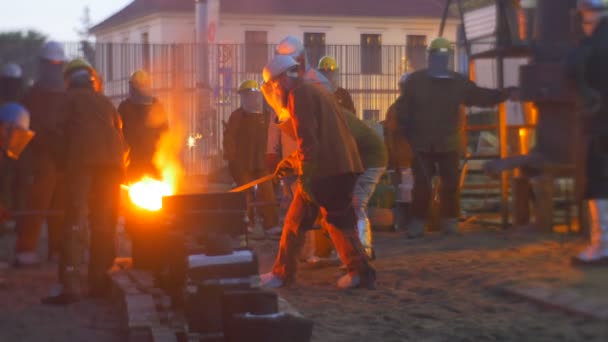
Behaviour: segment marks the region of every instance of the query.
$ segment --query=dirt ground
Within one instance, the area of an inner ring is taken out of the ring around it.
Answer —
[[[608,269],[585,271],[569,266],[569,259],[582,245],[581,238],[518,231],[502,232],[480,229],[455,237],[433,235],[421,240],[409,240],[401,233],[376,233],[378,288],[372,291],[366,290],[338,291],[333,285],[339,274],[337,268],[300,269],[297,286],[279,290],[279,294],[315,323],[313,341],[318,342],[403,341],[608,341],[608,323],[590,319],[540,307],[527,301],[502,295],[497,290],[500,284],[531,281],[585,291],[596,298],[608,299],[605,293]],[[0,270],[0,341],[124,341],[125,332],[120,325],[119,309],[110,302],[87,301],[64,308],[45,307],[38,303],[55,279],[54,265],[49,263],[36,270],[14,270],[5,263],[11,259],[14,237],[10,233],[0,238]],[[255,243],[262,270],[267,271],[272,263],[278,242],[267,240]]]
[[[334,289],[334,281],[339,274],[336,268],[316,269],[300,269],[297,286],[279,290],[280,295],[284,297],[306,317],[314,320],[314,342],[390,341],[608,341],[608,323],[571,315],[558,311],[545,309],[526,301],[501,295],[496,289],[503,283],[534,281],[555,286],[567,286],[591,291],[593,295],[608,299],[604,280],[608,280],[608,269],[596,270],[592,275],[570,266],[569,257],[583,245],[580,238],[522,232],[475,231],[456,237],[430,236],[421,240],[409,240],[401,233],[376,233],[378,282],[376,290],[354,290],[342,292]],[[267,251],[272,250],[273,244],[266,242],[259,246],[263,271],[270,269],[272,257]]]
[[[110,301],[88,299],[66,307],[51,307],[40,304],[40,299],[46,296],[50,287],[56,280],[56,266],[51,263],[46,263],[39,268],[31,269],[15,269],[8,266],[13,257],[14,234],[6,234],[0,237],[0,341],[5,342],[110,342],[125,341],[126,332],[121,328],[120,309]]]

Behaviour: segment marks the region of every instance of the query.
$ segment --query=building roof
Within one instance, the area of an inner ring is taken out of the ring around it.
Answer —
[[[389,17],[397,18],[402,17],[435,18],[441,18],[446,1],[441,0],[298,0],[220,0],[220,12],[227,14],[274,15],[330,16]],[[147,15],[164,12],[175,13],[194,12],[195,0],[135,0],[113,15],[91,28],[93,32],[128,22]]]

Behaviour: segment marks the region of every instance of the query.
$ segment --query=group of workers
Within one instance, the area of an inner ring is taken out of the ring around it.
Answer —
[[[387,167],[403,178],[411,166],[414,180],[412,195],[412,219],[407,225],[407,235],[413,239],[423,236],[428,223],[432,176],[440,177],[439,228],[447,234],[458,233],[459,203],[459,161],[463,150],[464,106],[492,106],[515,96],[515,89],[496,90],[479,87],[466,77],[449,70],[452,43],[442,38],[433,39],[428,50],[428,67],[403,76],[399,81],[400,94],[388,111],[384,125],[384,139],[356,116],[354,104],[348,92],[339,86],[339,72],[336,60],[328,56],[321,59],[317,68],[310,67],[302,41],[290,35],[279,43],[274,56],[262,70],[264,82],[260,87],[253,79],[243,82],[239,88],[241,107],[231,114],[224,135],[224,155],[235,183],[243,184],[272,172],[282,183],[291,200],[281,228],[272,183],[259,186],[255,196],[266,233],[280,236],[279,250],[272,271],[261,275],[262,286],[271,288],[282,287],[295,281],[299,252],[310,230],[320,226],[330,237],[346,271],[336,284],[340,288],[374,288],[377,274],[371,263],[375,257],[367,204]],[[34,266],[40,262],[37,252],[41,226],[45,218],[49,229],[50,254],[59,254],[59,283],[42,302],[49,304],[67,304],[77,301],[86,293],[92,296],[105,296],[110,288],[107,272],[114,260],[120,184],[160,172],[153,161],[156,147],[162,135],[168,131],[168,118],[162,106],[152,93],[150,76],[143,71],[136,71],[130,79],[129,97],[116,109],[108,97],[104,96],[102,82],[94,68],[81,58],[67,62],[61,44],[47,41],[40,52],[37,80],[24,92],[21,69],[16,65],[7,65],[0,70],[0,166],[3,175],[11,170],[16,177],[11,182],[11,192],[26,194],[22,204],[12,206],[29,214],[17,217],[16,267]],[[591,245],[576,258],[583,264],[608,261],[608,178],[606,170],[606,105],[607,69],[601,64],[608,56],[608,0],[578,0],[586,37],[571,58],[572,74],[591,122],[588,162],[588,196],[591,221]],[[80,269],[89,243],[88,282],[83,282]],[[65,216],[47,216],[51,209],[64,210]],[[398,203],[397,210],[406,211],[406,207]]]
[[[15,267],[31,267],[39,264],[38,246],[42,225],[46,218],[49,242],[49,259],[58,256],[58,283],[52,287],[48,297],[41,299],[44,304],[65,305],[79,300],[85,295],[97,297],[109,294],[111,286],[107,271],[113,264],[115,257],[115,231],[118,221],[121,184],[129,179],[158,174],[153,162],[155,146],[168,127],[166,113],[151,91],[151,79],[145,71],[137,71],[131,76],[129,97],[116,108],[109,98],[104,95],[102,81],[94,68],[84,59],[67,60],[62,45],[51,40],[41,47],[36,80],[30,88],[22,92],[21,69],[13,63],[4,68],[0,82],[2,102],[9,102],[1,107],[3,159],[0,168],[4,177],[9,173],[17,173],[10,190],[14,202],[4,204],[15,213],[17,237]],[[15,194],[26,194],[22,203],[14,203]],[[85,262],[88,266],[86,282],[81,268]]]
[[[278,254],[272,271],[261,276],[263,286],[274,288],[295,282],[298,254],[307,232],[318,223],[330,236],[347,272],[337,283],[338,288],[374,287],[376,273],[371,263],[374,257],[370,225],[366,212],[367,202],[388,165],[399,177],[411,164],[414,181],[412,196],[412,219],[407,225],[407,235],[411,238],[422,237],[429,224],[428,220],[432,189],[432,178],[437,175],[440,180],[439,229],[447,234],[458,234],[460,161],[463,152],[464,116],[463,108],[469,106],[492,107],[508,99],[517,100],[517,88],[489,89],[480,87],[466,77],[450,70],[451,43],[443,38],[432,40],[428,52],[428,67],[403,76],[399,82],[400,95],[388,111],[384,126],[384,140],[357,118],[352,100],[346,91],[338,86],[336,61],[331,56],[322,58],[316,70],[310,68],[301,42],[291,35],[279,43],[274,57],[263,70],[262,93],[273,112],[272,119],[262,127],[262,134],[269,131],[267,167],[275,170],[275,176],[294,183],[292,200],[285,219]],[[591,245],[574,259],[583,263],[608,262],[608,206],[606,201],[605,138],[607,132],[602,115],[605,93],[601,63],[606,53],[607,35],[608,1],[581,0],[578,4],[587,37],[575,54],[574,62],[577,88],[593,120],[588,161],[588,193],[591,222]],[[397,210],[407,210],[398,204]]]
[[[235,180],[240,185],[273,170],[276,179],[282,180],[291,196],[291,202],[284,221],[278,254],[272,271],[261,276],[263,287],[279,287],[294,282],[300,249],[311,235],[308,231],[320,226],[325,234],[329,235],[347,273],[336,282],[339,288],[374,287],[376,274],[371,262],[375,258],[370,221],[367,214],[367,205],[377,185],[388,167],[400,176],[412,166],[415,183],[413,187],[412,220],[406,225],[409,238],[423,237],[430,206],[432,177],[438,175],[441,179],[440,226],[447,234],[458,233],[459,203],[459,168],[464,122],[461,106],[493,106],[512,96],[512,89],[498,90],[480,88],[467,78],[450,70],[449,65],[453,45],[443,37],[433,40],[428,48],[429,68],[405,75],[399,81],[400,95],[390,108],[384,123],[384,139],[372,128],[357,117],[353,101],[348,91],[340,87],[337,61],[331,55],[321,58],[316,69],[309,65],[303,43],[290,35],[278,44],[274,57],[263,70],[264,83],[259,90],[255,81],[246,80],[239,89],[242,106],[231,115],[224,136],[225,155]],[[274,197],[270,183],[267,188],[258,192],[258,201],[273,203]],[[249,168],[249,177],[245,179],[236,175],[237,164]],[[399,217],[407,217],[409,209],[404,202],[398,202]],[[266,229],[278,221],[267,219],[270,214],[262,211]],[[261,102],[262,94],[270,108],[266,109]],[[265,167],[262,154],[265,148],[267,153]],[[446,94],[438,99],[437,93]]]

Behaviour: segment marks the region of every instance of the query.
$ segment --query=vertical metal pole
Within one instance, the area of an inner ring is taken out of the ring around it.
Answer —
[[[446,6],[445,6],[440,27],[438,36],[441,37],[443,37],[445,26],[449,12],[449,8],[451,4],[452,0],[446,0]]]
[[[462,25],[463,25],[463,38],[467,55],[470,59],[471,53],[471,48],[468,39],[466,31],[465,22],[464,11],[462,3],[462,0],[457,0],[457,3],[460,17]]]

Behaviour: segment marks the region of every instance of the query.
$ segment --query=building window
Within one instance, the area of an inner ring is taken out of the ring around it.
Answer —
[[[380,34],[361,34],[361,74],[382,74],[382,65],[381,61],[382,53],[381,49],[382,43],[382,39]]]
[[[142,52],[142,68],[145,70],[150,70],[150,52],[149,33],[145,32],[141,34]]]
[[[308,54],[309,63],[316,67],[319,61],[326,53],[326,37],[325,33],[304,33],[304,43],[306,50]]]
[[[407,35],[406,40],[406,50],[407,58],[409,62],[409,68],[416,70],[421,69],[426,67],[426,57],[427,37],[424,35]]]
[[[268,54],[267,31],[245,31],[245,71],[248,72],[257,73],[261,72],[268,60]]]

